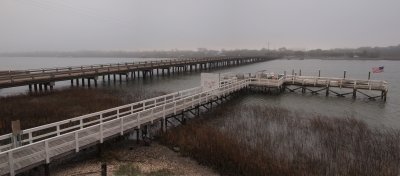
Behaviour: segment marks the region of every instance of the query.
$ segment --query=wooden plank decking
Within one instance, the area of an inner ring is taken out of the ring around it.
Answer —
[[[82,78],[91,79],[95,79],[100,76],[115,74],[119,74],[128,75],[128,73],[132,73],[142,71],[144,75],[155,70],[161,69],[164,73],[164,69],[171,70],[175,67],[184,68],[184,71],[188,69],[192,70],[193,66],[196,68],[206,68],[222,66],[236,65],[264,61],[273,59],[273,57],[223,57],[201,58],[179,59],[174,59],[143,62],[135,62],[125,63],[109,64],[93,65],[73,67],[63,67],[39,69],[23,70],[0,71],[0,88],[4,88],[28,85],[44,84],[53,86],[51,83],[58,81],[72,80]]]
[[[11,134],[0,136],[0,175],[8,174],[13,175],[23,170],[39,163],[49,163],[55,158],[69,152],[78,152],[86,146],[96,143],[103,143],[104,139],[114,136],[122,135],[127,131],[141,127],[141,125],[151,123],[162,118],[165,124],[165,118],[171,115],[175,115],[189,109],[194,108],[247,87],[252,86],[262,86],[276,88],[280,89],[292,85],[304,87],[306,86],[317,87],[333,87],[356,90],[359,89],[385,92],[385,97],[388,90],[388,83],[384,81],[351,79],[324,77],[298,76],[290,75],[280,75],[275,77],[246,77],[242,78],[234,77],[230,77],[220,81],[224,83],[221,87],[204,92],[202,87],[198,87],[162,96],[86,115],[29,129],[23,130],[21,147],[13,148],[11,142]]]

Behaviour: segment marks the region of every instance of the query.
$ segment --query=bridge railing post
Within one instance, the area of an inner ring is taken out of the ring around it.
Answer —
[[[75,131],[74,136],[75,134],[75,152],[79,152],[79,140],[78,131]]]

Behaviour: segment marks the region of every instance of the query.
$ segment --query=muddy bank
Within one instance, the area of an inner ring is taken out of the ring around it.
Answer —
[[[72,160],[59,163],[52,167],[50,173],[55,176],[68,176],[89,175],[98,176],[101,172],[101,162],[106,162],[107,164],[108,175],[178,175],[208,175],[206,176],[219,175],[212,170],[204,166],[198,164],[197,162],[190,158],[181,156],[180,153],[174,151],[154,141],[150,146],[145,146],[141,144],[137,145],[135,141],[129,140],[125,140],[114,145],[107,145],[101,157],[97,157],[95,153],[88,157],[78,158]]]

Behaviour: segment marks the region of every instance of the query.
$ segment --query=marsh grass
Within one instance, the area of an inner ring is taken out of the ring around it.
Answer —
[[[218,107],[214,112],[206,114],[204,118],[193,120],[189,124],[172,129],[161,138],[162,142],[171,146],[179,146],[183,154],[193,157],[202,163],[212,167],[223,174],[232,175],[399,175],[400,157],[400,135],[399,130],[391,129],[375,129],[370,127],[363,122],[352,118],[325,117],[312,114],[300,114],[280,108],[264,106],[233,106]],[[213,123],[214,119],[219,119],[217,123]]]
[[[118,106],[165,94],[164,92],[155,92],[137,91],[129,94],[122,91],[98,89],[72,88],[73,89],[57,90],[51,93],[35,94],[32,95],[24,94],[6,97],[0,97],[0,120],[6,128],[0,129],[0,134],[8,133],[11,131],[10,126],[12,120],[20,120],[23,129],[29,128],[37,126],[83,115]]]

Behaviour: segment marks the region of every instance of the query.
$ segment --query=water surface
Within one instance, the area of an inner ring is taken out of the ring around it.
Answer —
[[[277,96],[273,96],[265,94],[256,94],[247,96],[242,98],[241,103],[246,104],[264,104],[286,108],[300,112],[315,113],[330,116],[353,117],[365,120],[368,124],[379,127],[384,126],[396,128],[400,128],[400,80],[400,61],[376,60],[327,60],[308,59],[304,60],[277,60],[234,67],[212,70],[208,71],[213,73],[224,72],[232,72],[253,73],[260,70],[266,70],[281,73],[286,70],[289,74],[294,69],[297,74],[301,68],[302,75],[318,75],[318,70],[321,70],[321,76],[328,76],[343,77],[343,71],[347,72],[346,77],[351,78],[368,79],[368,73],[372,67],[385,66],[385,72],[371,75],[371,79],[379,79],[387,80],[390,84],[387,102],[378,101],[371,101],[359,94],[357,100],[353,100],[352,98],[326,97],[322,95],[316,95],[296,93],[287,93]],[[176,74],[172,76],[158,77],[143,79],[137,79],[126,82],[124,81],[120,84],[109,83],[100,81],[99,88],[120,90],[130,92],[140,90],[172,92],[193,87],[200,85],[200,72],[186,73]],[[120,59],[112,58],[0,58],[0,70],[15,69],[28,69],[59,66],[72,66],[92,64],[101,64],[123,62],[142,61],[147,59],[134,59],[124,58]],[[1,96],[25,92],[27,87],[20,87],[0,90]],[[56,83],[56,88],[67,88],[70,86],[68,81]],[[380,94],[376,91],[376,95]]]

